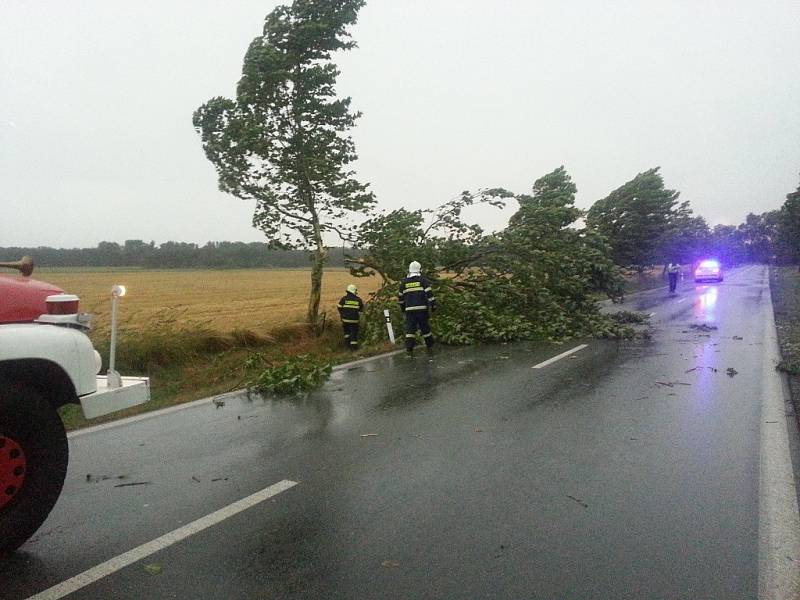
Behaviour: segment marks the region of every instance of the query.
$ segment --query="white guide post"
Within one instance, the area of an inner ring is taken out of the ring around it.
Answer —
[[[385,309],[384,312],[385,321],[390,341],[393,345],[395,342],[395,335],[393,329],[391,321],[389,309]]]
[[[107,374],[108,388],[118,388],[122,387],[122,382],[121,377],[115,369],[115,360],[117,336],[117,309],[118,299],[125,295],[126,290],[124,286],[116,285],[112,288],[111,335],[109,358],[109,368]]]

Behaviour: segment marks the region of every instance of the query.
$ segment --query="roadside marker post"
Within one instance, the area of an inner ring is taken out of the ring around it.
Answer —
[[[118,299],[126,295],[126,287],[121,285],[114,285],[111,291],[112,300],[111,321],[111,339],[110,344],[109,367],[107,373],[108,387],[117,389],[122,387],[122,380],[120,375],[115,368],[115,362],[117,338],[117,307]]]
[[[391,321],[390,313],[388,309],[386,309],[382,312],[384,312],[385,321],[390,341],[393,345],[395,342],[395,336],[393,328]]]

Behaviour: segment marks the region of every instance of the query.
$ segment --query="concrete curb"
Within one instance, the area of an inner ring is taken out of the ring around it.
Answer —
[[[759,483],[759,543],[758,600],[780,600],[800,597],[800,518],[794,472],[791,460],[789,437],[789,427],[797,427],[792,411],[787,418],[787,403],[791,403],[785,376],[775,370],[780,358],[770,287],[767,283],[767,304],[769,312],[764,335],[763,384],[761,402]]]

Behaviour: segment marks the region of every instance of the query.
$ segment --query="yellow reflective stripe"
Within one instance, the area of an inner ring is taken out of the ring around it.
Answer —
[[[356,301],[351,301],[349,300],[344,302],[344,305],[351,306],[356,306],[356,307],[360,306],[360,303]]]
[[[344,323],[359,323],[359,321],[358,319],[354,320],[350,319],[342,319],[340,320]]]
[[[405,312],[414,311],[428,310],[428,306],[415,306],[411,307],[407,307]]]
[[[414,338],[415,336],[415,334],[405,334],[405,337],[408,338]]]
[[[411,292],[421,292],[419,293],[426,291],[421,288],[416,288],[412,289],[406,289],[403,291],[403,295],[404,294]]]
[[[432,332],[430,332],[426,334],[423,334],[424,339],[425,338],[432,337]]]
[[[432,287],[427,287],[423,290],[426,292],[432,291]]]

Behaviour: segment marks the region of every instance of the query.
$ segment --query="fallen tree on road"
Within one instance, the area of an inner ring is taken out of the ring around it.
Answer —
[[[574,206],[575,186],[565,169],[561,167],[535,181],[531,194],[516,195],[502,188],[467,192],[433,210],[396,210],[368,220],[359,230],[356,245],[363,255],[348,258],[353,276],[382,278],[383,285],[367,304],[366,340],[371,341],[382,338],[382,311],[388,307],[397,323],[401,321],[396,299],[397,286],[411,260],[421,261],[433,286],[439,307],[435,317],[436,336],[446,344],[520,340],[561,340],[577,336],[628,337],[634,330],[600,313],[596,303],[598,292],[616,300],[622,296],[623,284],[619,270],[613,263],[609,246],[599,234],[580,225],[584,212]],[[487,234],[478,225],[465,223],[463,210],[481,204],[503,208],[511,198],[520,205],[503,231]]]

